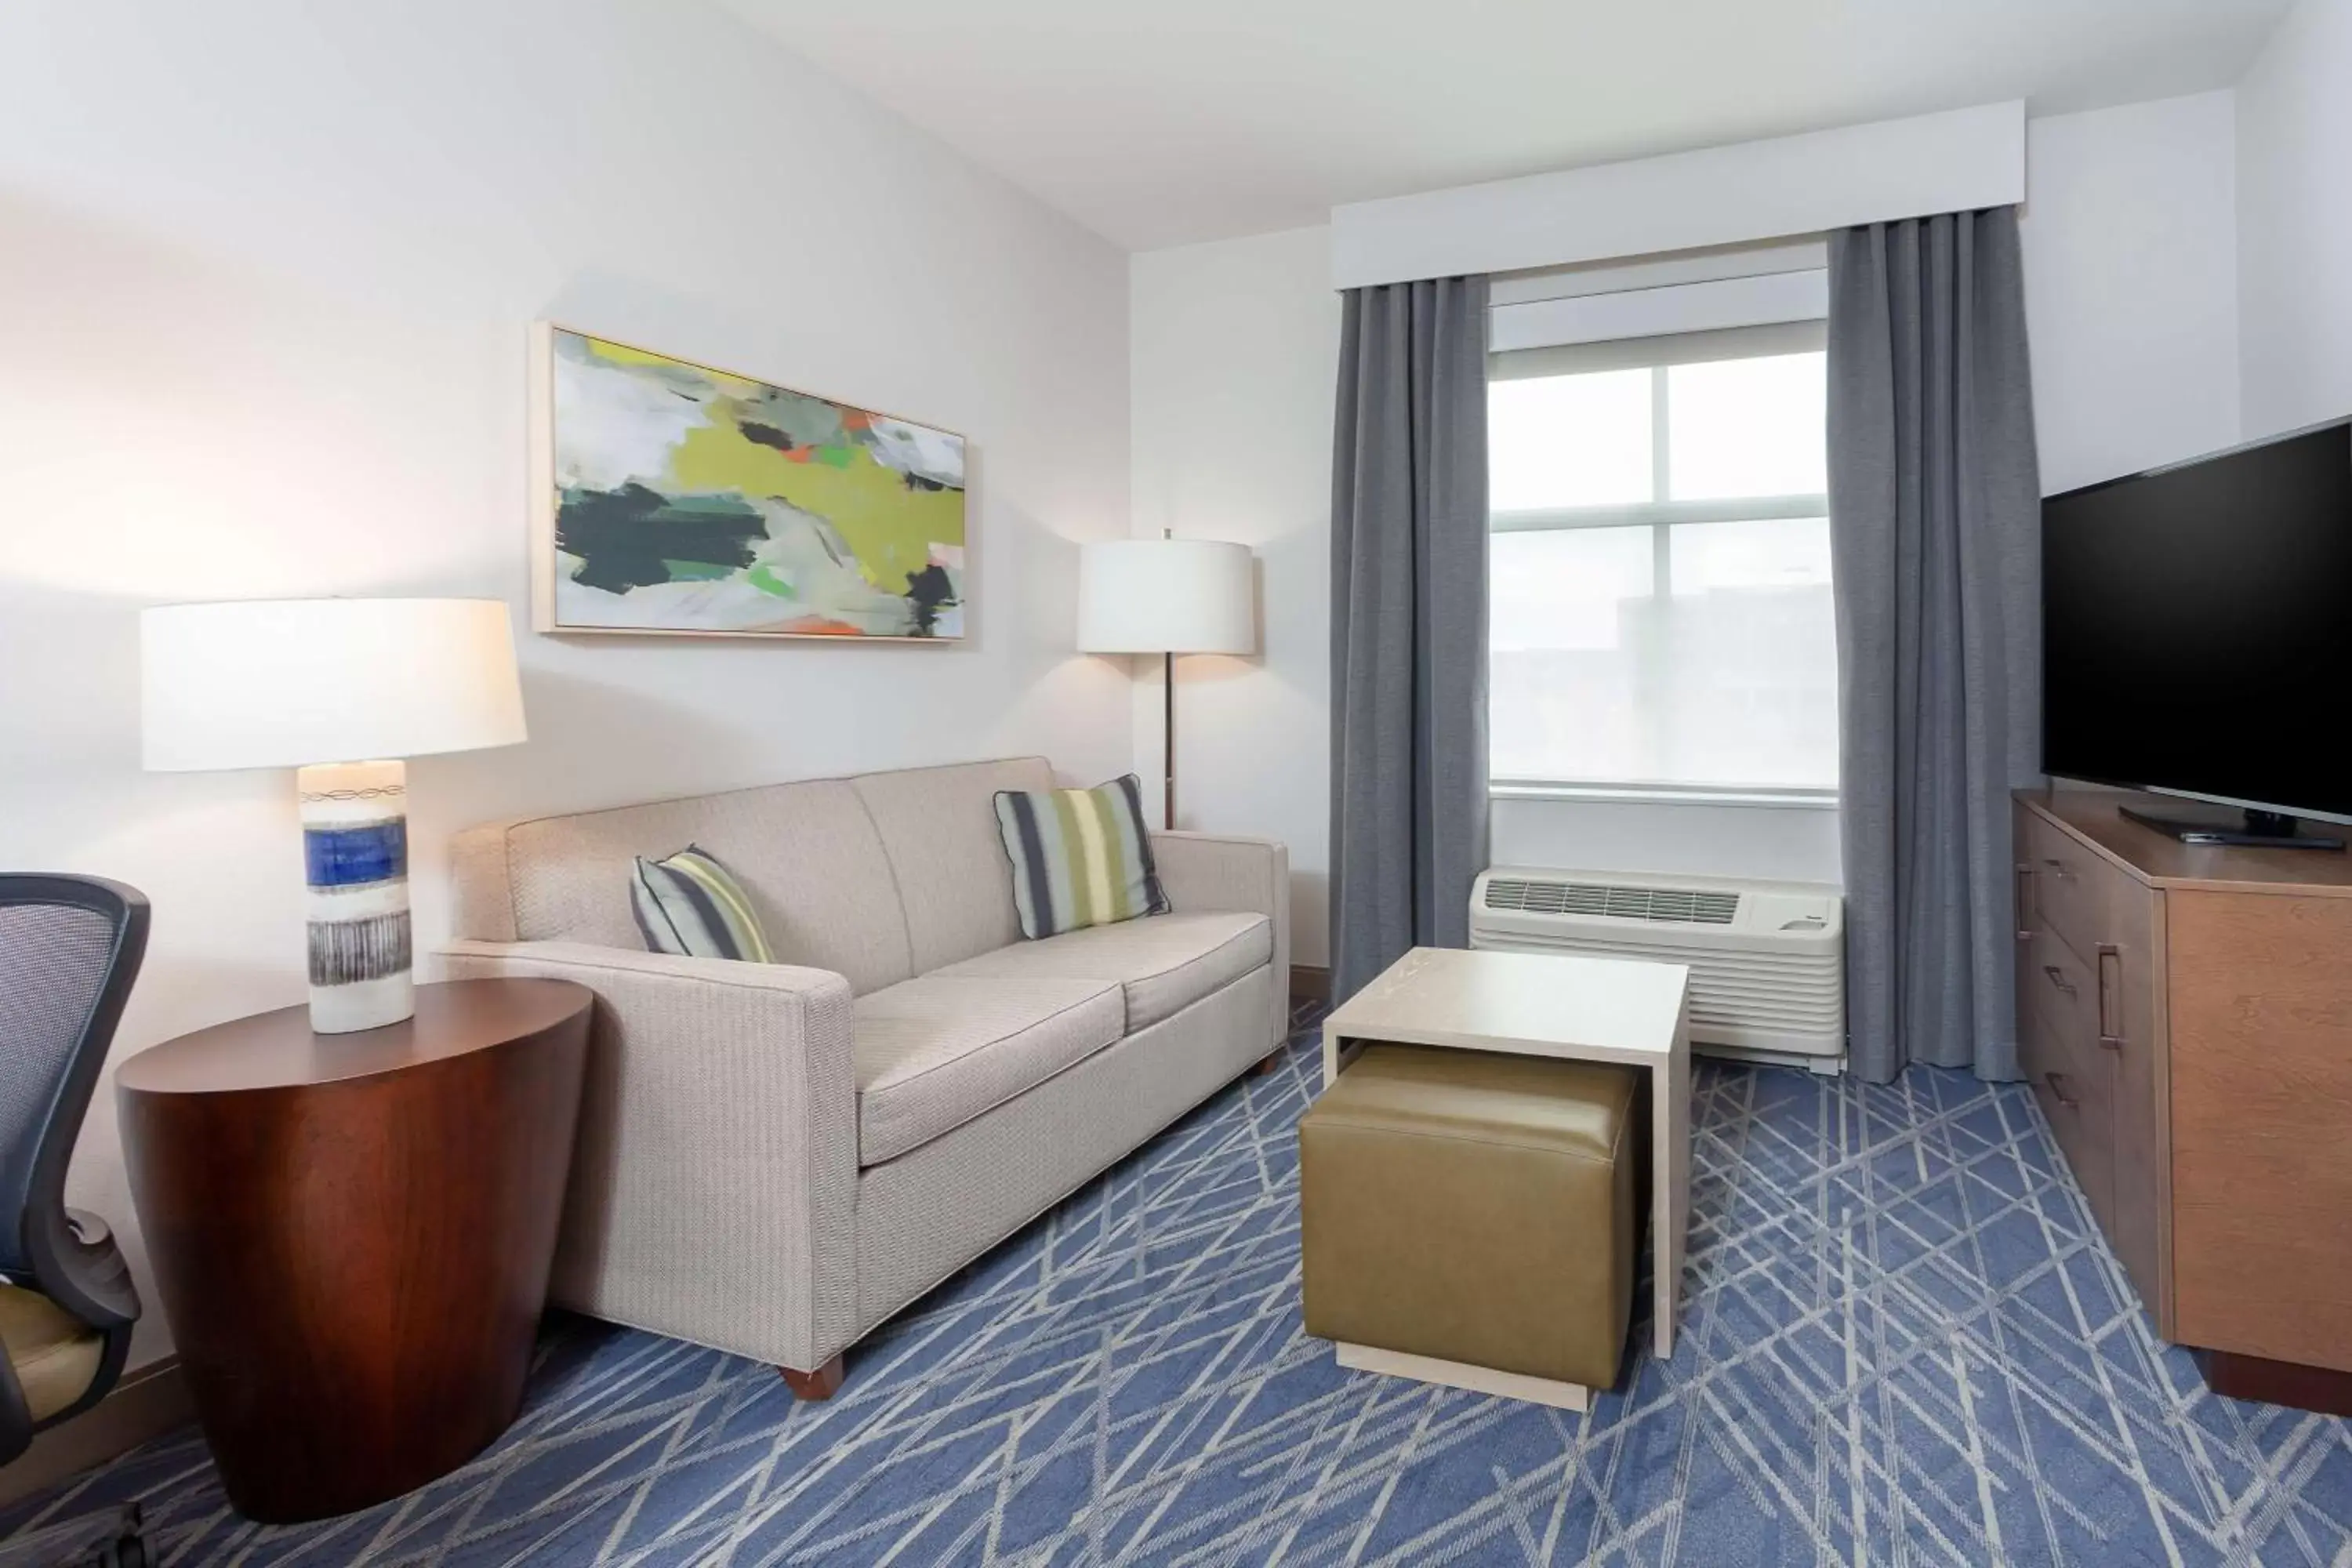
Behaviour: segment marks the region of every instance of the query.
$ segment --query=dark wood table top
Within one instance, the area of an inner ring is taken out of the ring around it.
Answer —
[[[415,1016],[405,1022],[348,1034],[320,1035],[311,1030],[306,1004],[223,1023],[165,1041],[128,1059],[115,1072],[117,1086],[124,1091],[150,1094],[205,1094],[320,1085],[378,1075],[490,1048],[546,1030],[593,1006],[593,994],[572,982],[543,979],[480,979],[419,984],[415,990]]]

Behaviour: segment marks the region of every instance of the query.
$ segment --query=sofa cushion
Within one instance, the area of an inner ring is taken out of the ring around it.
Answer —
[[[1013,1099],[1120,1037],[1125,1008],[1116,983],[1072,978],[991,978],[924,976],[859,997],[853,1005],[860,1165],[873,1165],[911,1150]]]
[[[1123,990],[1126,1032],[1132,1033],[1160,1022],[1272,960],[1272,924],[1265,915],[1244,912],[1181,912],[1139,919],[1015,944],[936,971],[937,977],[1045,978],[1115,983]]]
[[[914,976],[1019,940],[1020,929],[992,799],[998,791],[1051,788],[1053,771],[1043,759],[1034,757],[858,775],[851,781],[887,855],[903,913]]]
[[[790,784],[520,822],[501,829],[488,848],[502,853],[512,890],[516,941],[569,941],[632,950],[642,945],[628,895],[635,858],[663,855],[690,842],[725,862],[749,896],[776,962],[838,972],[862,994],[915,974],[890,858],[858,792],[845,780]]]

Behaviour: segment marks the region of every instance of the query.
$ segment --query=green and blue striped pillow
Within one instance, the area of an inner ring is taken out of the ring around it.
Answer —
[[[633,914],[649,952],[761,963],[774,962],[751,900],[731,872],[709,853],[691,846],[659,861],[635,858],[630,891]]]
[[[1158,879],[1142,816],[1139,781],[1133,773],[1090,789],[996,793],[994,800],[1003,847],[1012,865],[1014,896],[1024,936],[1034,940],[1074,930],[1169,912],[1171,907]]]

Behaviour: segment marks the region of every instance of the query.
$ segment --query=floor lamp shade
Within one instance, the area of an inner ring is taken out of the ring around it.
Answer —
[[[308,887],[309,973],[313,1028],[328,1034],[394,1024],[413,1014],[404,757],[519,743],[527,737],[508,608],[502,601],[454,599],[315,599],[173,605],[142,612],[143,757],[150,771],[200,771],[296,766]]]
[[[1099,542],[1081,546],[1076,645],[1084,653],[1153,653],[1163,657],[1164,782],[1163,826],[1176,827],[1174,655],[1192,653],[1246,655],[1256,651],[1255,585],[1252,554],[1246,546],[1231,542],[1166,538]]]
[[[1095,653],[1213,653],[1244,655],[1256,651],[1252,554],[1245,545],[1223,542],[1164,539],[1099,542],[1081,546],[1077,645],[1081,651]]]

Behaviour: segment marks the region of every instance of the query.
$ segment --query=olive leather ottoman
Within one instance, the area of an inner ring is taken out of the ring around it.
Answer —
[[[1338,1342],[1340,1364],[1581,1410],[1590,1389],[1616,1384],[1632,1307],[1643,1152],[1640,1070],[1613,1064],[1395,1045],[1370,1045],[1305,1115],[1299,1130],[1304,1308],[1307,1332]]]

